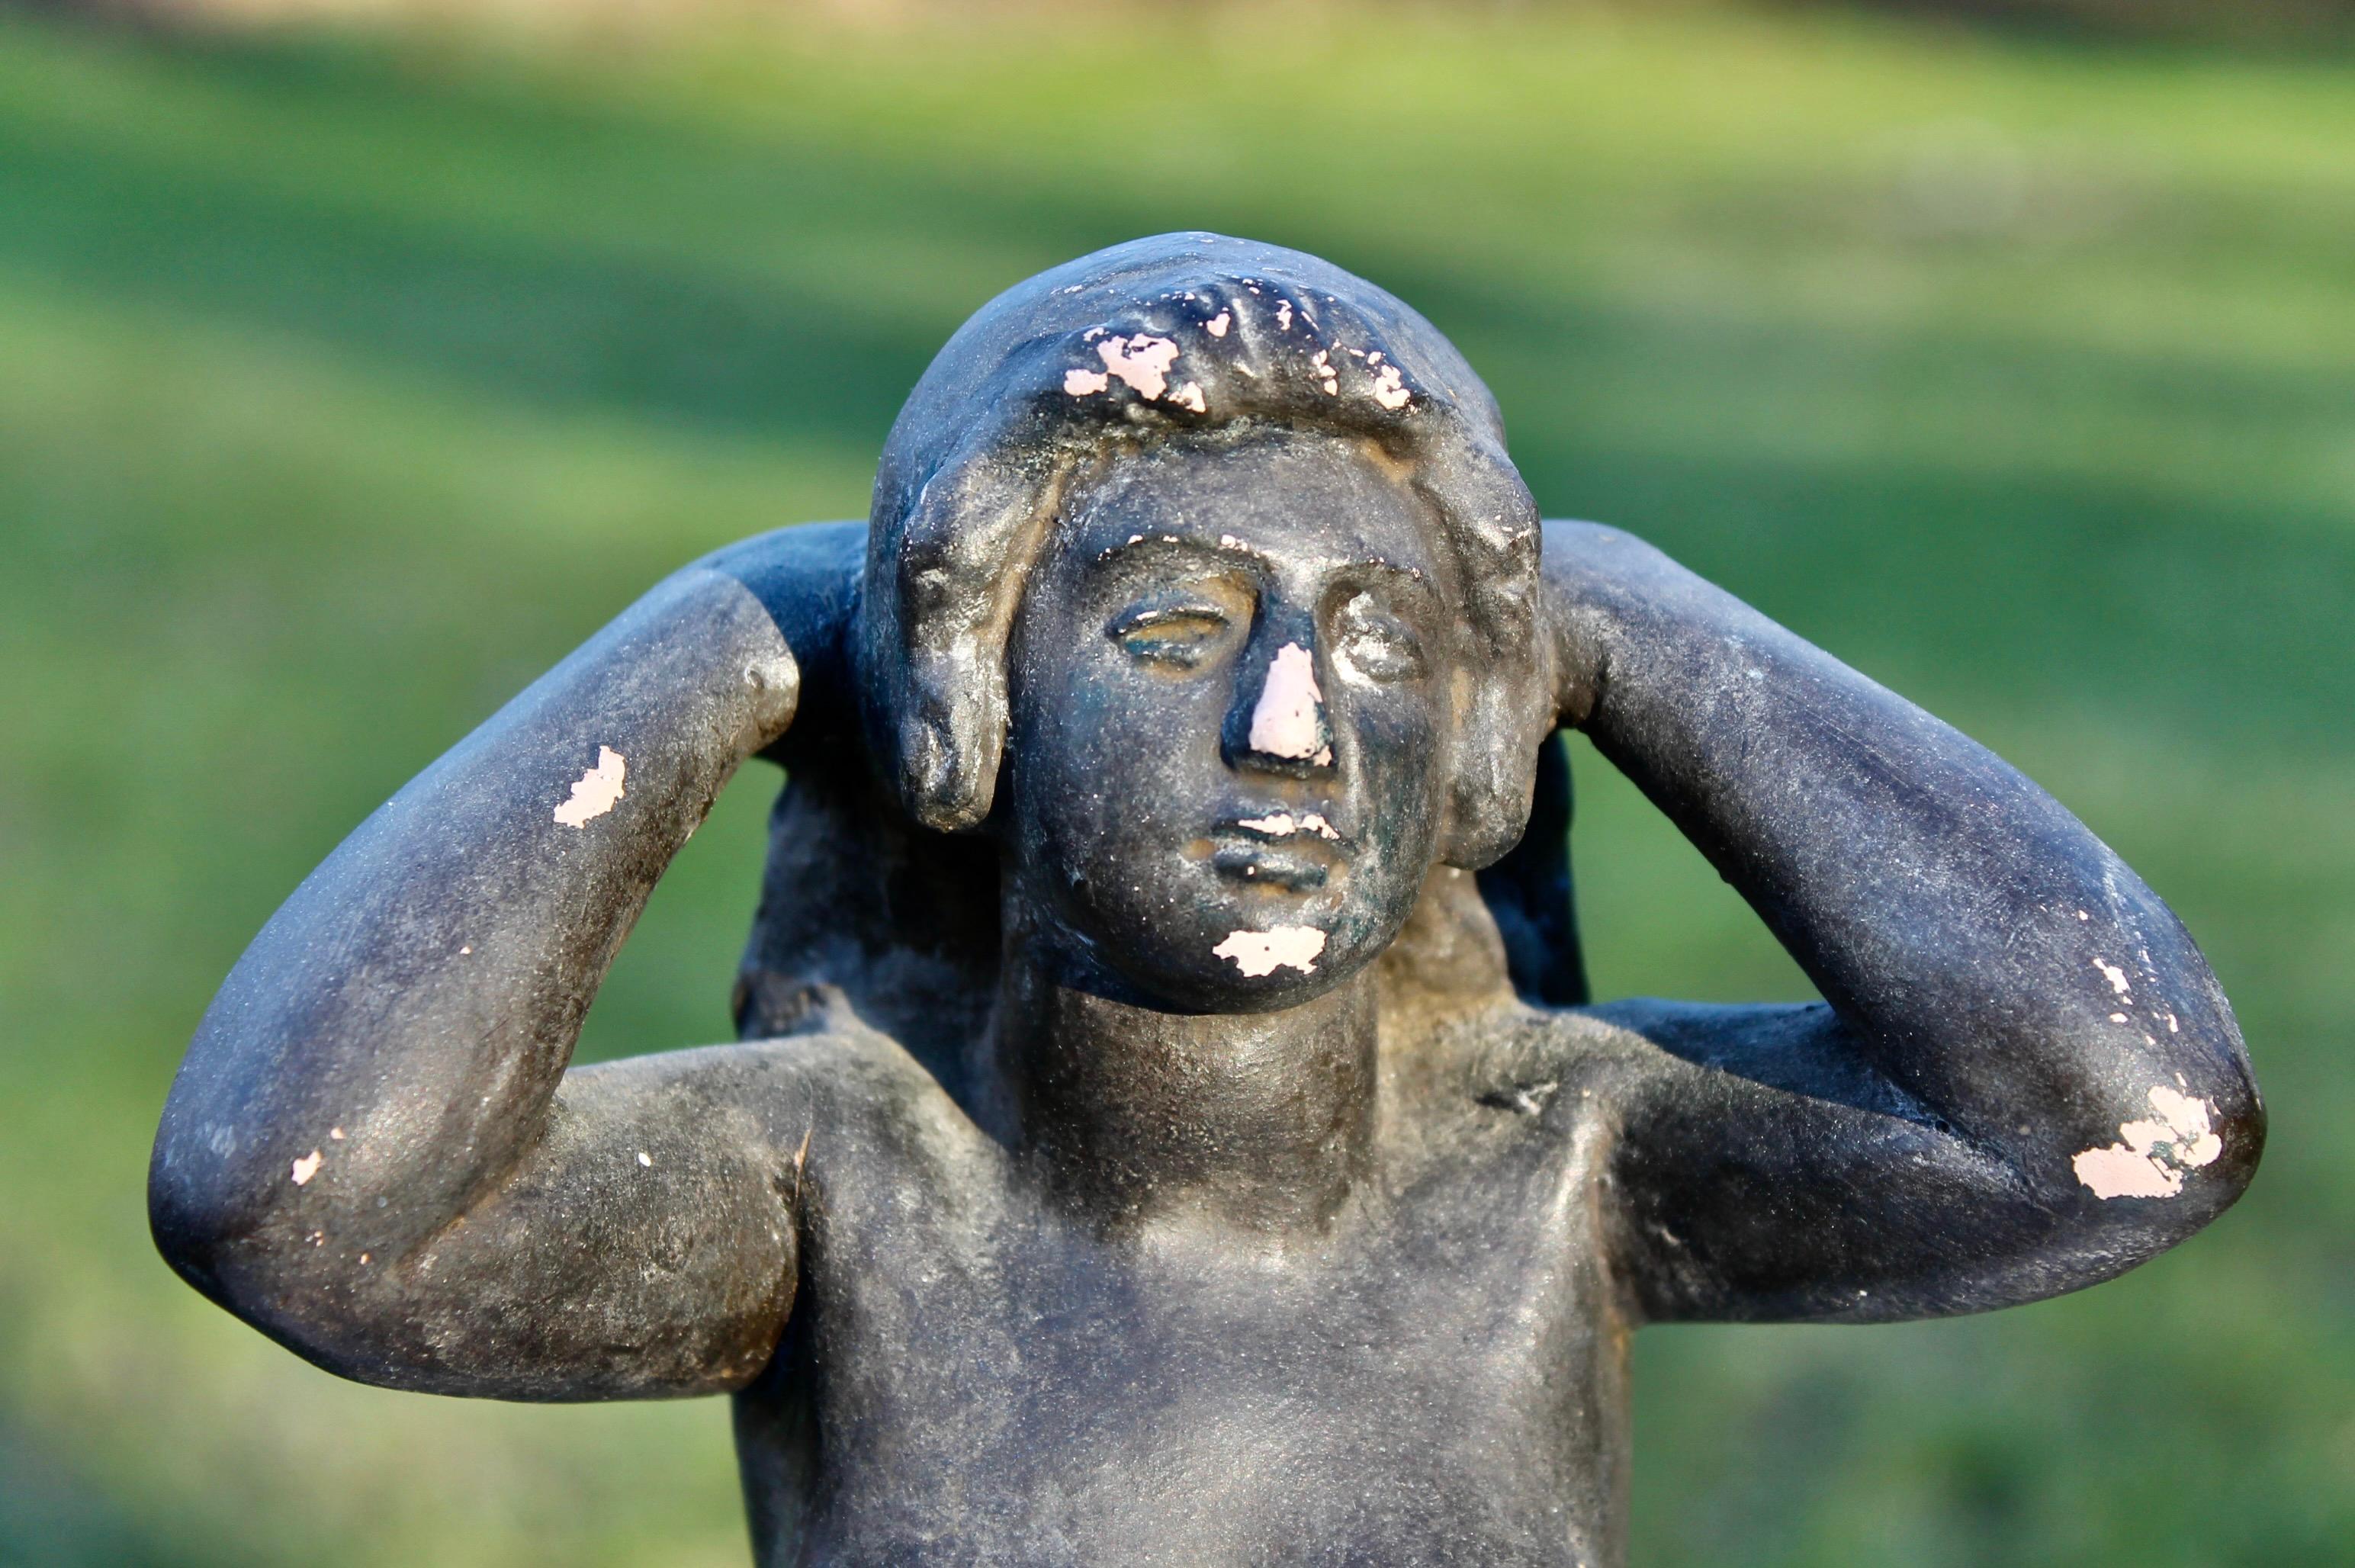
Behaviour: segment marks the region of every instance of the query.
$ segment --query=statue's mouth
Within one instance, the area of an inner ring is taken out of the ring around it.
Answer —
[[[1308,892],[1322,889],[1343,866],[1347,858],[1339,837],[1322,815],[1276,810],[1256,817],[1244,817],[1221,825],[1212,837],[1211,865],[1221,876],[1246,886],[1292,892]]]

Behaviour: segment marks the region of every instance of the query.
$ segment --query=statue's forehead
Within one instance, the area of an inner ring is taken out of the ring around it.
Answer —
[[[1388,560],[1412,571],[1425,570],[1435,546],[1437,519],[1426,498],[1403,478],[1400,466],[1361,440],[1326,432],[1275,430],[1231,444],[1113,453],[1075,483],[1065,509],[1067,547],[1080,560],[1105,560],[1145,544],[1178,544],[1310,564],[1361,560]]]

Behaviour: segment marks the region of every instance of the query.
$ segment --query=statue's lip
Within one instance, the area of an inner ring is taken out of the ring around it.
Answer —
[[[1241,884],[1304,893],[1323,888],[1348,856],[1346,846],[1321,813],[1278,810],[1222,822],[1212,835],[1211,864],[1221,875]]]
[[[1327,846],[1345,851],[1348,844],[1322,812],[1273,807],[1257,815],[1241,816],[1219,824],[1216,837],[1256,842]]]
[[[1211,857],[1212,867],[1221,875],[1241,884],[1305,893],[1323,888],[1335,869],[1336,856],[1326,846],[1271,842],[1254,838],[1222,836]]]

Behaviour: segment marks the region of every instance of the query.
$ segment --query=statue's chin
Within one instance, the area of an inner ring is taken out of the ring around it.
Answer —
[[[1190,1014],[1279,1012],[1311,1001],[1351,978],[1380,953],[1389,938],[1352,940],[1315,925],[1267,920],[1236,923],[1173,942],[1166,929],[1150,941],[1090,944],[1094,955],[1117,954],[1120,963],[1105,965],[1087,959],[1055,965],[1067,984],[1137,1006]]]
[[[1278,1011],[1314,1000],[1359,972],[1390,944],[1413,907],[1413,899],[1384,885],[1346,878],[1303,893],[1242,889],[1199,866],[1182,865],[1173,876],[1166,860],[1145,868],[1093,867],[1090,877],[1057,878],[1024,911],[1032,964],[1070,987],[1139,1006],[1190,1013],[1260,1013]]]

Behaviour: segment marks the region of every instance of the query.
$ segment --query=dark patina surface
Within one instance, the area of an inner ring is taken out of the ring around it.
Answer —
[[[2183,927],[2130,869],[2055,802],[1983,749],[1628,537],[1591,524],[1538,523],[1485,389],[1430,325],[1379,289],[1295,251],[1184,234],[1084,257],[993,301],[943,350],[891,433],[869,523],[797,528],[738,545],[673,576],[400,792],[299,888],[232,973],[197,1034],[164,1116],[150,1187],[158,1244],[196,1287],[324,1368],[387,1386],[541,1401],[731,1392],[756,1551],[762,1563],[1614,1563],[1623,1557],[1629,1336],[1672,1319],[1880,1321],[1999,1307],[2101,1281],[2183,1239],[2233,1201],[2258,1161],[2264,1116],[2229,1008]],[[1827,998],[1815,1006],[1588,1005],[1569,902],[1562,725],[1589,734],[1752,903]],[[567,1070],[581,1017],[650,889],[739,763],[759,754],[790,770],[737,1000],[741,1043]]]

